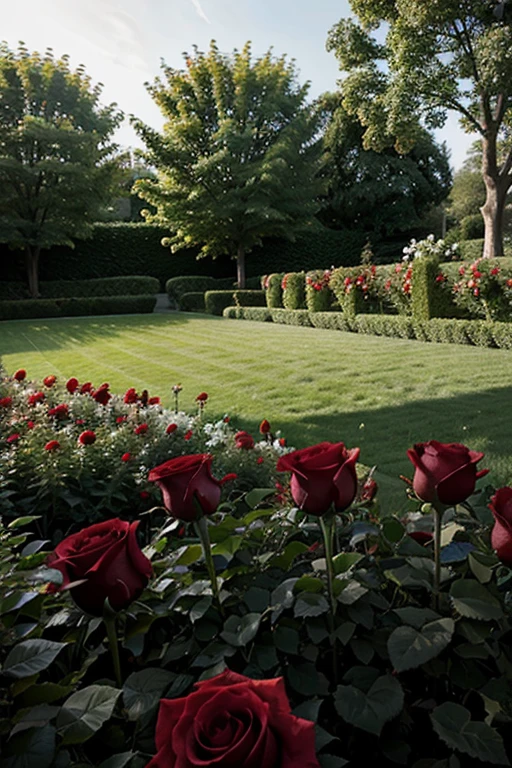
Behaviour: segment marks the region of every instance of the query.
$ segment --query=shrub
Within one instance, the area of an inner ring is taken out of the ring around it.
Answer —
[[[328,311],[331,307],[335,299],[334,294],[330,287],[331,270],[316,270],[306,273],[306,304],[307,308],[310,312],[321,311]]]
[[[455,308],[447,278],[442,271],[437,257],[426,256],[414,260],[412,268],[411,307],[412,315],[416,321],[424,321],[436,317],[450,317],[454,315]]]
[[[234,319],[240,319],[267,322],[272,322],[272,316],[268,307],[255,307],[233,306],[224,308],[223,317]]]
[[[460,222],[459,228],[460,232],[460,237],[462,241],[481,239],[484,237],[484,221],[481,214],[472,214],[464,217]]]
[[[205,312],[205,296],[204,292],[189,292],[181,295],[179,309],[185,312]]]
[[[41,299],[66,298],[83,298],[97,296],[104,296],[153,295],[159,292],[159,282],[156,278],[145,276],[124,276],[109,278],[101,278],[86,280],[65,280],[40,282]],[[0,283],[0,298],[15,299],[28,297],[28,291],[23,283]]]
[[[226,291],[218,290],[209,290],[204,294],[205,300],[205,311],[209,314],[222,316],[223,310],[227,307],[233,305],[234,300],[233,297],[233,290]]]
[[[23,319],[45,317],[83,316],[121,314],[130,314],[149,313],[153,312],[156,302],[156,296],[144,295],[140,296],[102,296],[83,298],[41,299],[13,301],[0,301],[0,319],[5,320]]]
[[[204,293],[208,290],[222,290],[231,288],[234,284],[230,277],[222,281],[210,276],[192,275],[185,275],[171,278],[165,283],[165,288],[172,306],[180,308],[180,301],[183,294],[193,292],[193,293],[200,292]]]
[[[334,269],[330,280],[330,285],[342,310],[351,316],[362,313],[382,312],[382,296],[379,290],[379,283],[377,279],[378,269],[375,265],[363,265],[358,267]]]
[[[304,309],[291,310],[275,308],[277,309],[270,309],[271,316],[273,322],[281,324],[304,326],[310,326],[312,325],[308,311]]]
[[[292,310],[305,309],[306,305],[305,300],[305,272],[291,272],[285,274],[282,280],[283,300],[283,305],[285,309]]]
[[[269,308],[283,308],[283,298],[282,281],[285,275],[281,273],[274,273],[262,278],[262,287],[266,292],[266,303]]]
[[[266,307],[266,296],[264,290],[235,289],[232,295],[236,305],[244,307]]]

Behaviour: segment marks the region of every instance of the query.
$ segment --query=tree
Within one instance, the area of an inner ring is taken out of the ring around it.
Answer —
[[[157,208],[157,213],[145,217],[169,227],[173,233],[169,241],[173,253],[182,247],[200,246],[200,256],[228,253],[236,259],[238,284],[243,287],[245,280],[245,255],[266,236],[277,236],[293,239],[295,233],[309,222],[320,205],[319,196],[324,184],[316,173],[320,165],[321,147],[319,129],[322,117],[319,111],[306,103],[308,85],[298,85],[293,63],[287,63],[285,57],[275,59],[270,52],[252,62],[250,44],[230,55],[221,54],[213,40],[207,54],[194,50],[194,56],[185,55],[186,68],[179,71],[163,65],[163,77],[147,88],[167,119],[161,134],[137,120],[133,121],[136,130],[147,146],[146,162],[158,171],[158,180],[142,179],[135,184],[138,194]]]
[[[512,183],[512,6],[493,0],[409,0],[350,0],[358,21],[342,20],[330,31],[327,46],[334,51],[347,75],[342,84],[344,107],[358,117],[365,129],[364,146],[382,149],[393,137],[398,150],[408,150],[418,138],[420,130],[417,118],[422,117],[429,128],[440,127],[446,118],[447,109],[458,112],[465,131],[479,133],[482,147],[482,174],[487,196],[481,210],[485,225],[484,257],[503,254],[503,215],[507,193]],[[500,159],[498,148],[499,141],[506,152]]]
[[[339,94],[330,94],[325,100],[331,106],[332,118],[325,133],[324,144],[326,153],[325,170],[329,185],[326,203],[320,217],[327,226],[338,228],[354,228],[385,237],[400,232],[408,231],[420,225],[422,217],[433,207],[441,203],[449,193],[452,179],[446,147],[438,145],[427,131],[423,132],[408,155],[399,154],[394,147],[389,146],[378,152],[363,147],[364,129],[354,115],[349,114],[341,104]]]
[[[73,237],[86,238],[103,202],[107,199],[118,168],[113,156],[116,148],[108,139],[123,117],[114,106],[99,107],[101,85],[93,86],[82,66],[71,72],[67,55],[56,61],[50,49],[43,55],[29,52],[21,44],[17,52],[11,52],[4,42],[0,46],[0,242],[7,243],[12,249],[23,249],[30,293],[35,298],[38,294],[39,263],[41,251],[55,245],[73,246]]]

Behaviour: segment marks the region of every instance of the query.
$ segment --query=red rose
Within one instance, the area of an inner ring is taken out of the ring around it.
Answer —
[[[156,482],[162,492],[164,504],[167,510],[173,517],[188,522],[196,520],[199,512],[198,505],[204,514],[211,514],[216,510],[221,498],[221,485],[229,479],[233,479],[233,475],[228,475],[219,481],[211,475],[212,456],[208,454],[197,454],[174,458],[151,470],[148,477],[149,482]]]
[[[425,443],[419,443],[407,451],[407,455],[416,468],[413,480],[413,488],[417,496],[422,500],[428,502],[440,502],[444,505],[450,506],[460,503],[466,499],[474,492],[476,480],[488,473],[488,469],[477,471],[476,464],[484,457],[483,453],[472,451],[462,444],[444,444],[434,440]]]
[[[128,523],[117,518],[90,526],[64,539],[55,549],[48,559],[48,566],[61,572],[64,578],[61,589],[74,582],[84,580],[86,582],[69,589],[76,604],[84,611],[96,616],[101,616],[107,597],[112,608],[117,611],[126,607],[142,593],[152,573],[152,566],[139,547],[136,536],[136,532],[139,522]]]
[[[257,460],[257,464],[260,465],[264,463],[264,459],[261,455]]]
[[[128,416],[124,415],[116,418],[116,423],[119,424],[123,423],[127,421],[127,417]]]
[[[193,436],[193,432],[192,430],[188,430],[184,435],[184,439],[185,441],[189,441],[192,437]]]
[[[196,397],[196,401],[200,402],[198,403],[203,403],[207,401],[208,397],[208,395],[206,392],[202,392]]]
[[[84,430],[80,435],[78,439],[79,443],[83,445],[88,445],[93,444],[96,440],[96,434],[91,430]]]
[[[236,447],[240,449],[244,449],[249,450],[254,447],[254,440],[250,434],[245,431],[239,431],[234,436]]]
[[[45,394],[42,392],[37,392],[28,396],[28,403],[30,406],[34,406],[41,402],[45,400]]]
[[[271,431],[271,427],[269,422],[267,421],[269,420],[264,419],[261,423],[259,429],[260,433],[264,435],[266,435]]]
[[[154,397],[149,397],[148,401],[148,405],[159,405],[161,402],[161,398],[157,396],[152,396]]]
[[[26,423],[28,429],[34,429],[35,425],[35,422],[28,420]]]
[[[127,452],[123,454],[121,458],[121,461],[125,463],[131,460],[131,454],[128,452]]]
[[[60,443],[56,440],[52,440],[48,442],[47,442],[45,446],[45,450],[51,452],[60,448]]]
[[[135,428],[134,432],[138,435],[144,434],[148,431],[148,427],[149,428],[147,423],[142,423]]]
[[[102,405],[106,406],[111,398],[111,394],[109,392],[109,384],[104,382],[96,391],[92,392],[92,396],[94,400]]]
[[[491,543],[501,561],[512,567],[512,488],[508,487],[503,487],[498,490],[491,500],[489,506],[495,519],[495,523],[491,535]]]
[[[226,671],[210,679],[195,684],[195,690],[186,697],[161,700],[155,735],[157,753],[146,768],[216,768],[320,768],[315,751],[314,723],[291,714],[283,679],[254,680],[230,671]]]
[[[80,393],[83,394],[90,393],[92,389],[92,384],[91,382],[87,382],[82,385],[80,389]]]
[[[53,375],[49,375],[43,379],[43,383],[46,387],[51,388],[55,384],[57,376]]]
[[[79,382],[77,378],[73,377],[71,377],[66,383],[66,388],[69,393],[72,394],[76,391],[79,385]]]
[[[19,433],[14,433],[7,437],[6,442],[9,444],[13,444],[17,442],[20,438],[21,437]]]
[[[23,381],[26,377],[26,370],[24,369],[20,369],[15,372],[13,376],[14,380],[18,381],[19,382]]]
[[[345,510],[353,503],[357,490],[357,479],[355,465],[360,453],[359,447],[348,451],[343,443],[324,442],[317,445],[289,453],[278,460],[276,469],[283,472],[287,471],[292,473],[290,486],[293,499],[297,506],[310,514],[321,516],[328,512],[333,504],[337,513]]]
[[[172,434],[177,428],[177,424],[173,423],[172,423],[168,425],[166,429],[166,434]]]
[[[0,399],[0,407],[7,408],[11,406],[12,404],[12,397],[8,396],[1,398]]]
[[[129,388],[126,392],[123,399],[125,404],[132,404],[136,402],[137,402],[137,393],[135,389],[136,388]]]
[[[57,419],[63,419],[68,417],[69,408],[67,404],[60,404],[48,410],[48,416],[53,417]]]

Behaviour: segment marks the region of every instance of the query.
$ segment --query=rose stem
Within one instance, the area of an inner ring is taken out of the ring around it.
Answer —
[[[441,535],[442,521],[444,509],[434,506],[434,603],[436,610],[439,610],[441,574]]]
[[[330,608],[329,620],[330,624],[330,637],[333,655],[333,665],[334,681],[338,683],[338,669],[335,632],[336,599],[334,593],[333,545],[334,527],[335,516],[331,514],[319,518],[320,527],[323,535],[325,555],[328,589]]]
[[[115,677],[117,685],[120,688],[124,687],[121,674],[119,651],[116,628],[116,615],[110,615],[108,616],[104,616],[104,620],[107,632],[108,641],[113,663]]]
[[[211,550],[211,546],[206,517],[203,514],[194,524],[194,526],[201,543],[206,565],[212,588],[213,597],[219,608],[221,615],[223,615],[223,609],[221,604],[216,573]]]

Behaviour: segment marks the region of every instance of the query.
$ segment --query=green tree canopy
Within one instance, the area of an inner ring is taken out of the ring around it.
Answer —
[[[195,50],[193,56],[185,55],[185,69],[177,70],[163,65],[163,76],[147,88],[166,118],[162,134],[134,119],[134,127],[147,146],[146,162],[157,169],[158,180],[142,179],[134,185],[139,195],[157,208],[157,213],[146,218],[169,226],[172,236],[168,239],[172,250],[198,245],[202,256],[227,253],[237,258],[238,284],[243,286],[245,278],[245,254],[269,235],[290,238],[311,219],[320,206],[319,197],[324,184],[317,172],[320,166],[321,146],[319,131],[322,118],[320,111],[306,102],[308,85],[299,85],[293,63],[288,63],[285,57],[275,58],[271,51],[252,61],[250,44],[230,55],[222,54],[213,40],[207,54]]]
[[[99,105],[101,85],[93,86],[82,66],[72,72],[67,55],[57,60],[49,49],[44,55],[28,52],[23,45],[14,53],[3,42],[0,46],[0,241],[15,249],[23,249],[30,291],[33,296],[37,296],[40,251],[56,244],[73,245],[73,239],[86,237],[101,205],[109,197],[111,184],[117,171],[117,164],[113,158],[116,147],[108,141],[122,117],[113,104],[104,108]]]
[[[438,145],[427,131],[423,130],[411,151],[406,155],[398,153],[393,146],[387,146],[380,153],[363,147],[364,129],[356,117],[348,112],[342,105],[338,94],[329,94],[325,99],[326,107],[331,106],[332,117],[324,137],[326,156],[324,172],[328,180],[329,188],[325,207],[321,215],[322,221],[328,226],[336,228],[354,228],[384,237],[416,228],[426,213],[445,199],[449,193],[452,179],[448,155],[445,146]]]
[[[486,190],[486,198],[482,210],[485,226],[484,256],[502,255],[503,249],[502,227],[506,195],[512,183],[512,147],[510,140],[512,117],[512,4],[493,0],[381,0],[350,0],[357,21],[343,19],[329,32],[327,47],[334,51],[346,76],[342,83],[343,103],[346,109],[357,116],[364,128],[364,146],[381,150],[393,141],[399,151],[409,150],[421,136],[420,117],[429,128],[441,127],[448,109],[458,112],[463,126],[467,131],[479,134],[482,146],[482,175]],[[498,142],[509,149],[501,158],[498,151]]]

